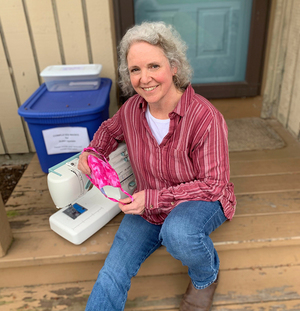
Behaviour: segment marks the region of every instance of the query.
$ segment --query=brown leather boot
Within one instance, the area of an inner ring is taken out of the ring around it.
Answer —
[[[209,311],[211,308],[214,294],[218,284],[218,274],[216,281],[206,288],[204,289],[196,289],[193,285],[191,281],[190,282],[183,298],[180,305],[180,311]]]

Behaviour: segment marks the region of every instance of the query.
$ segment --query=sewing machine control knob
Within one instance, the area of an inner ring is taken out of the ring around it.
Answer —
[[[129,188],[134,188],[136,186],[136,182],[135,181],[131,181],[129,184]]]
[[[77,169],[78,163],[78,159],[73,159],[72,161],[65,163],[68,165],[66,166],[76,167]]]

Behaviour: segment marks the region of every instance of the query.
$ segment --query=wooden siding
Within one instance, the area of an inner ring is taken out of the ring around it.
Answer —
[[[292,133],[300,140],[300,104],[299,106],[300,95],[299,91],[300,85],[300,60],[299,56],[300,48],[300,1],[296,0],[284,1],[286,0],[277,0],[275,6],[273,31],[270,48],[270,53],[266,81],[266,86],[264,94],[262,117],[275,117]]]
[[[0,0],[0,154],[25,153],[35,151],[33,142],[29,133],[27,124],[17,113],[18,108],[39,86],[43,81],[38,75],[47,65],[79,63],[99,63],[103,64],[102,76],[111,78],[113,82],[110,98],[110,116],[117,111],[116,66],[116,49],[113,10],[112,0],[66,0],[62,1],[54,0]],[[299,35],[300,31],[299,17],[300,13],[300,2],[296,0],[272,0],[272,15],[269,60],[266,67],[265,89],[263,93],[262,117],[275,117],[299,139],[300,121],[299,89],[300,77],[299,72],[300,60],[298,56],[300,47]],[[223,113],[224,104],[217,108]]]
[[[17,113],[18,107],[23,104],[26,100],[43,82],[38,74],[48,65],[100,63],[104,66],[100,76],[111,78],[113,82],[110,99],[110,115],[117,111],[116,86],[116,60],[114,32],[112,17],[112,5],[111,0],[66,0],[62,1],[54,0],[0,0],[0,36],[1,40],[0,47],[0,154],[25,153],[35,151],[33,142],[29,133],[27,124]]]

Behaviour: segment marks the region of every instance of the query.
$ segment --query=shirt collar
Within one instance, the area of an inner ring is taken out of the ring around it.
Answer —
[[[175,108],[169,115],[176,114],[180,116],[183,117],[187,109],[191,102],[191,100],[194,94],[195,94],[194,90],[191,85],[190,83],[182,95],[180,100]],[[147,103],[145,99],[140,96],[140,108],[141,108],[143,112],[145,112],[147,108]]]

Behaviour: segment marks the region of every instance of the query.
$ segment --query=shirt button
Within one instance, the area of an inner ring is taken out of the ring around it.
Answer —
[[[154,208],[153,207],[152,203],[150,206],[150,209]]]
[[[174,204],[175,206],[175,202],[171,202],[172,207]]]

